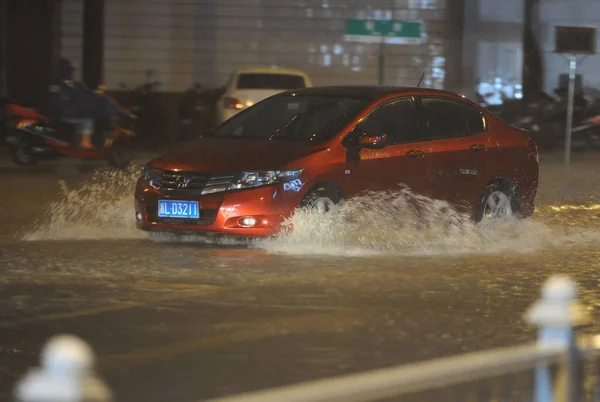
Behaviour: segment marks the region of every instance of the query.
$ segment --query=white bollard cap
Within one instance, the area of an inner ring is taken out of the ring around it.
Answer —
[[[43,368],[48,371],[57,374],[84,375],[93,368],[94,360],[93,351],[89,345],[79,338],[71,335],[58,335],[51,338],[42,351],[41,363]]]
[[[565,327],[576,327],[587,325],[590,321],[589,315],[584,305],[580,303],[577,297],[577,285],[572,279],[566,276],[556,275],[547,280],[542,289],[542,294],[540,299],[525,313],[526,322],[542,327],[562,328]]]
[[[41,360],[42,364],[41,368],[31,369],[17,385],[15,395],[18,401],[25,402],[74,402],[91,401],[106,402],[112,400],[111,393],[101,380],[94,375],[93,370],[94,355],[90,346],[78,337],[67,335],[59,335],[52,338],[43,349]]]

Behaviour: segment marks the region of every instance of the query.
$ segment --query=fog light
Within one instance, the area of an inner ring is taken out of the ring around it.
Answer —
[[[142,214],[139,212],[137,212],[136,215],[136,220],[138,221],[142,221]]]
[[[256,218],[252,217],[244,217],[239,220],[239,222],[240,226],[245,227],[251,227],[255,226],[258,222],[258,221]]]

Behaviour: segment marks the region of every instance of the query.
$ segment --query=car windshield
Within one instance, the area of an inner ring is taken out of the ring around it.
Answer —
[[[363,108],[367,105],[366,101],[354,99],[331,97],[318,97],[285,95],[268,98],[225,122],[213,133],[213,137],[300,140],[324,140],[335,134],[347,124]]]
[[[299,75],[283,74],[253,73],[243,73],[238,76],[237,89],[279,89],[286,90],[297,89],[306,87],[304,77]]]

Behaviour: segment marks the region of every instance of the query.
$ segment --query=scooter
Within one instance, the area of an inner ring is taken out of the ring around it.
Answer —
[[[95,119],[95,129],[92,141],[94,148],[83,148],[79,146],[80,141],[75,132],[75,127],[69,123],[53,121],[33,108],[25,107],[15,103],[7,105],[8,111],[13,117],[6,139],[12,159],[17,165],[32,165],[43,159],[49,159],[61,156],[72,156],[86,159],[107,160],[109,164],[117,168],[123,168],[129,165],[133,157],[132,153],[133,131],[125,127],[123,122],[116,124],[107,119]]]
[[[525,129],[530,132],[531,136],[541,149],[555,149],[563,147],[565,142],[566,120],[567,111],[565,102],[549,94],[542,92],[540,99],[529,103],[526,108],[526,114],[515,118],[511,123],[513,126]],[[571,145],[574,150],[584,151],[590,148],[590,136],[587,128],[594,127],[586,118],[589,114],[587,108],[581,105],[577,105],[573,111],[573,125],[571,141]]]
[[[572,129],[572,134],[579,133],[584,133],[587,140],[587,144],[589,148],[594,149],[600,149],[600,114],[597,115],[592,116],[585,119],[577,126]]]

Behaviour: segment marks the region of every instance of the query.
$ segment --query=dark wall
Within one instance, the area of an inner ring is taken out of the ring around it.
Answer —
[[[537,99],[543,89],[544,77],[543,57],[538,34],[540,32],[539,13],[539,0],[524,0],[524,17],[523,40],[523,53],[524,57],[522,74],[523,92],[523,102],[528,102]]]
[[[87,86],[91,88],[95,88],[103,82],[104,56],[104,0],[84,0],[83,7],[83,33],[82,66],[82,77]]]
[[[446,60],[445,69],[446,67],[445,76],[444,89],[461,93],[463,89],[462,74],[464,66],[463,55],[464,28],[465,0],[452,0],[452,6],[446,9],[445,26],[445,56]]]
[[[6,0],[0,0],[0,97],[3,97],[7,95],[6,90],[6,29]]]
[[[7,25],[6,46],[7,57],[6,70],[8,95],[33,105],[38,105],[42,102],[51,78],[51,72],[60,54],[60,0],[5,0]]]

